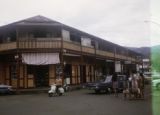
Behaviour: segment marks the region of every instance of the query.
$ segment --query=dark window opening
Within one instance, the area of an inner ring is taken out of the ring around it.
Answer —
[[[4,35],[1,35],[0,38],[0,43],[4,43],[17,41],[16,40],[16,32],[14,31],[10,32],[9,32]]]
[[[3,43],[3,36],[0,36],[0,43]]]
[[[64,77],[66,78],[70,78],[72,75],[72,66],[70,64],[66,64],[64,70]]]
[[[95,41],[92,40],[91,42],[91,46],[95,47]]]
[[[36,30],[30,33],[31,37],[36,38],[54,38],[61,37],[61,31],[59,30],[48,31],[46,30]]]
[[[27,73],[28,75],[32,75],[33,77],[28,76],[31,80],[31,78],[34,79],[35,86],[38,87],[45,87],[49,85],[49,66],[48,65],[38,66],[32,65],[28,65],[27,68]]]
[[[27,66],[27,74],[34,74],[34,66]]]
[[[17,79],[17,72],[16,67],[17,69],[16,64],[15,62],[14,64],[10,66],[10,73],[11,79]]]
[[[10,32],[10,40],[11,42],[16,41],[16,32],[12,32],[11,34]]]
[[[99,41],[98,49],[104,51],[114,52],[114,46],[111,44],[103,43],[103,41],[101,41],[100,43]]]
[[[36,38],[43,38],[47,37],[47,33],[43,31],[36,31],[33,33],[33,37]]]
[[[70,34],[70,40],[76,42],[81,43],[81,36],[74,34]]]
[[[61,37],[61,31],[59,30],[55,30],[53,33],[53,37]]]

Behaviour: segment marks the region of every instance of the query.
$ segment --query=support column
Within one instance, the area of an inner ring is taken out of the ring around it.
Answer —
[[[17,37],[16,41],[17,47],[17,51],[15,57],[16,62],[16,66],[17,80],[17,92],[19,90],[20,84],[20,60],[19,47],[19,37],[18,28],[16,28],[16,39]]]
[[[116,72],[116,46],[114,49],[114,72]]]
[[[62,86],[64,83],[64,59],[63,54],[64,50],[63,45],[63,37],[62,33],[63,29],[63,25],[61,23],[61,52],[60,56],[61,60],[60,58],[60,63],[62,70],[62,76],[61,74],[62,80]]]

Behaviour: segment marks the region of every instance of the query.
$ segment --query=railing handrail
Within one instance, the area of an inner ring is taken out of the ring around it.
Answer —
[[[78,48],[77,51],[80,51],[80,47],[82,47],[82,52],[85,52],[93,54],[96,53],[96,55],[106,56],[113,57],[120,59],[124,59],[125,61],[125,59],[133,61],[137,61],[136,60],[134,57],[118,54],[114,55],[114,52],[99,50],[92,47],[84,46],[82,46],[78,43],[73,42],[69,41],[62,41],[65,43],[63,44],[68,43],[68,46],[66,47],[71,47],[70,49],[75,50],[76,50],[77,47]],[[18,48],[30,48],[28,49],[33,48],[61,48],[61,41],[56,39],[54,39],[50,41],[44,40],[20,40],[19,43],[20,47]],[[1,47],[0,51],[8,50],[12,49],[16,49],[17,48],[16,44],[17,46],[16,42],[8,42],[4,43],[0,43],[0,49]],[[72,44],[72,46],[69,46],[69,44]],[[72,48],[74,45],[75,47],[76,48]],[[37,43],[42,43],[40,44]],[[32,42],[34,43],[31,43]],[[97,52],[94,52],[95,51]]]

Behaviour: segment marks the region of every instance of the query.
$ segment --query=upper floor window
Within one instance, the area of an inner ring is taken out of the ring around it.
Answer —
[[[81,43],[83,46],[87,46],[91,47],[92,46],[91,43],[91,39],[86,37],[82,37],[81,39]]]
[[[66,30],[62,30],[62,36],[65,41],[70,41],[70,32]]]
[[[71,41],[81,43],[81,37],[77,34],[72,34],[71,32],[70,37],[70,39]]]
[[[36,31],[32,33],[34,38],[43,38],[47,37],[47,33],[43,31]]]
[[[61,37],[61,31],[57,30],[50,31],[40,30],[35,30],[37,31],[32,31],[28,33],[28,37],[31,38],[57,38]],[[24,33],[23,35],[25,35]]]
[[[0,36],[0,43],[5,43],[12,42],[16,41],[16,32],[14,31],[6,33],[5,34]]]

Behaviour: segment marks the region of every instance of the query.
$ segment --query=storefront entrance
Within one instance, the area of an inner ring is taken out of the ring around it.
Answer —
[[[80,79],[81,83],[86,83],[86,66],[85,65],[81,65],[80,68]]]
[[[34,81],[35,87],[44,87],[49,86],[49,66],[48,65],[44,65],[42,66],[28,66],[28,71],[29,73],[27,74],[33,74],[34,78]]]

